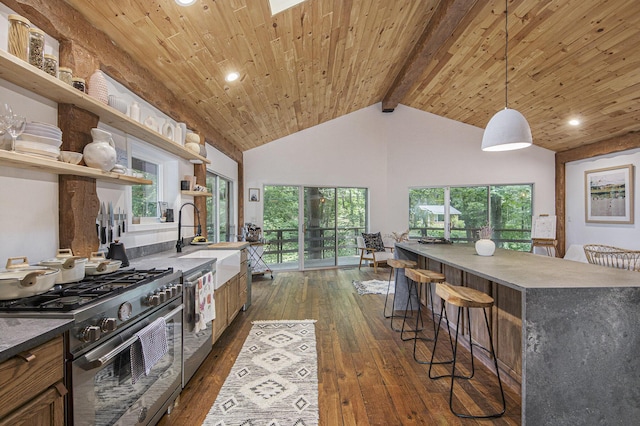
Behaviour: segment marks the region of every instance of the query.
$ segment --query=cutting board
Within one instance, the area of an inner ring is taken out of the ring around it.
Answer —
[[[241,250],[245,248],[249,247],[250,244],[247,242],[222,242],[218,243],[212,244],[207,247],[209,249],[222,249]]]

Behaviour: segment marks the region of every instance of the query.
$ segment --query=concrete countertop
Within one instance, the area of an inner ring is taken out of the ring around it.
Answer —
[[[477,256],[473,244],[421,244],[416,242],[396,243],[396,247],[418,255],[430,258],[476,275],[518,290],[545,288],[600,288],[623,287],[640,287],[640,274],[635,272],[540,255],[522,252],[500,249],[496,249],[494,256]]]
[[[41,344],[46,342],[70,329],[73,324],[73,320],[69,319],[33,318],[0,318],[0,363],[14,356],[19,353],[33,348]]]

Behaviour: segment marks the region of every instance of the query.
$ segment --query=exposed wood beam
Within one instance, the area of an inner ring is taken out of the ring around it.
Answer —
[[[416,83],[429,63],[443,46],[453,42],[452,36],[465,16],[467,16],[474,7],[476,0],[442,0],[426,27],[424,32],[406,61],[400,72],[382,100],[382,112],[392,112]],[[479,12],[482,8],[476,8],[475,13]]]
[[[566,208],[566,163],[591,158],[602,155],[621,152],[633,149],[640,148],[640,132],[634,132],[599,142],[556,153],[555,157],[556,187],[556,198],[555,207],[557,219],[556,236],[558,243],[558,251],[560,256],[564,256],[566,245],[566,232],[565,228]]]
[[[237,162],[242,162],[242,152],[208,123],[191,110],[175,95],[169,92],[165,85],[150,73],[133,58],[112,42],[108,36],[94,27],[78,12],[62,0],[1,0],[5,4],[16,12],[26,17],[37,26],[56,39],[62,44],[78,44],[100,60],[100,68],[134,93],[175,120],[185,122],[189,127],[202,134],[207,142]],[[80,64],[75,64],[74,75],[81,68]],[[74,66],[64,63],[65,58],[61,57],[62,66]],[[89,77],[89,75],[78,75],[82,77]]]

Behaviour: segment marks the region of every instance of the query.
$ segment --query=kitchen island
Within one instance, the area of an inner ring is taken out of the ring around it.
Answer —
[[[632,272],[527,253],[497,249],[494,255],[489,257],[478,256],[472,245],[426,245],[410,242],[396,244],[397,258],[417,260],[420,267],[442,271],[450,284],[474,287],[492,295],[496,301],[491,322],[501,369],[521,384],[522,406],[522,424],[568,425],[583,424],[636,424],[640,412],[640,274]],[[398,274],[398,291],[395,309],[403,310],[407,293],[403,274]],[[439,302],[433,306],[439,310]]]

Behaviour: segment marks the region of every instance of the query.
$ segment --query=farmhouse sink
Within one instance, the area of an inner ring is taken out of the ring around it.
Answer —
[[[208,250],[200,250],[178,257],[181,258],[197,258],[206,259],[217,258],[216,264],[215,287],[217,289],[234,276],[240,272],[240,267],[241,259],[239,250]]]

